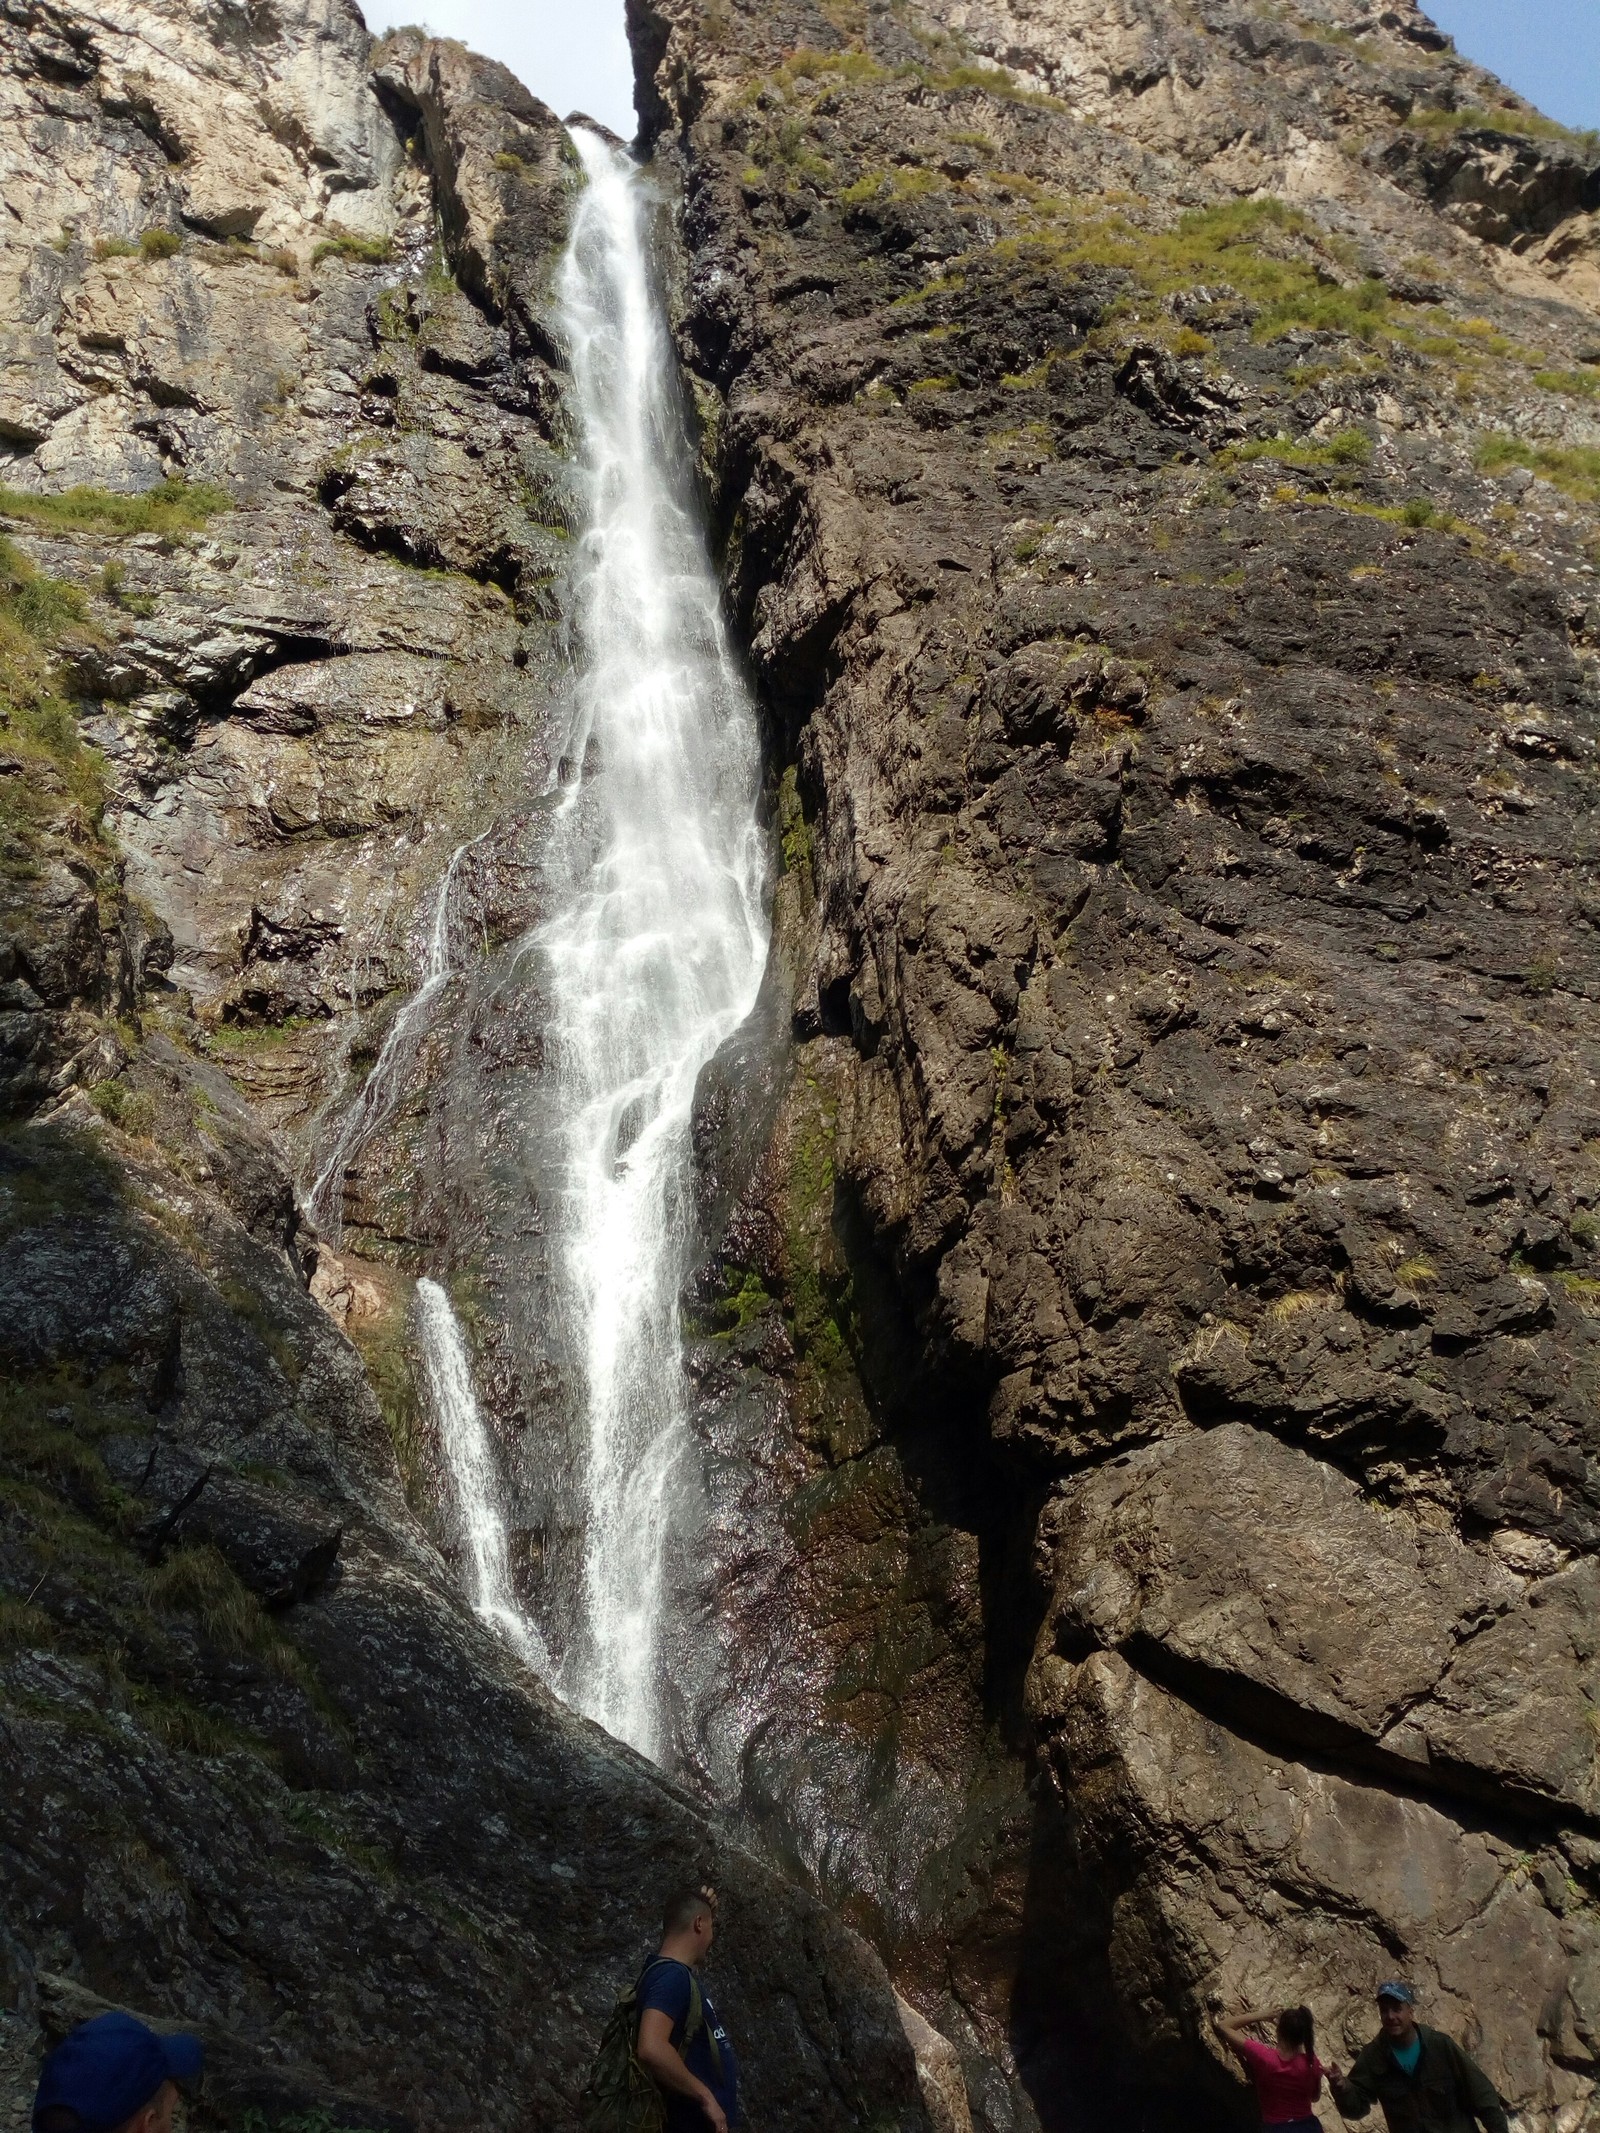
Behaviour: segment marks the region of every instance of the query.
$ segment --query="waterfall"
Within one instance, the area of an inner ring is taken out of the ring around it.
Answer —
[[[540,1634],[517,1603],[510,1576],[505,1525],[500,1508],[499,1483],[489,1437],[475,1391],[465,1339],[446,1292],[437,1281],[424,1276],[417,1281],[417,1305],[424,1371],[467,1561],[469,1601],[480,1618],[499,1632],[529,1667],[547,1677],[552,1668]]]
[[[336,1242],[343,1241],[339,1187],[344,1171],[359,1149],[389,1119],[403,1091],[404,1079],[425,1030],[433,1002],[451,975],[449,921],[450,898],[459,861],[487,832],[456,847],[444,871],[435,900],[422,982],[392,1022],[370,1073],[340,1123],[331,1150],[310,1189],[305,1205],[313,1220],[333,1230]]]
[[[666,1557],[689,1430],[678,1313],[692,1218],[689,1123],[699,1071],[753,1008],[765,963],[764,848],[756,816],[759,769],[754,711],[732,656],[695,502],[671,347],[649,267],[646,183],[628,157],[581,128],[572,134],[588,183],[576,203],[557,290],[572,367],[583,521],[574,585],[578,680],[548,864],[546,918],[535,937],[549,984],[547,1043],[558,1113],[558,1177],[549,1204],[560,1318],[581,1379],[579,1433],[582,1578],[559,1687],[577,1707],[647,1755],[660,1752],[658,1696]]]

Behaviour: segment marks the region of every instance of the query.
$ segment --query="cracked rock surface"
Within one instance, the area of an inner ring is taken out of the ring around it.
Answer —
[[[1529,2129],[1592,2125],[1596,2063],[1595,1556],[1597,1541],[1594,814],[1598,670],[1596,155],[1465,62],[1420,10],[1343,1],[812,7],[631,1],[655,154],[683,180],[681,323],[729,587],[763,697],[785,864],[778,924],[795,1050],[776,1129],[702,1286],[718,1350],[704,1381],[708,1433],[783,1406],[798,1462],[766,1513],[810,1569],[782,1592],[827,1657],[812,1725],[855,1779],[847,1867],[829,1857],[776,1699],[745,1805],[845,1883],[894,1883],[895,1810],[922,1815],[924,1880],[885,1900],[901,1988],[964,2049],[976,2119],[1242,2124],[1248,2109],[1206,2040],[1210,2005],[1308,2000],[1337,2056],[1369,2034],[1372,1983],[1399,1970],[1481,2058]],[[748,1588],[706,1604],[735,1655],[782,1618]],[[862,1563],[900,1579],[901,1632],[865,1606]]]
[[[107,2002],[204,2033],[212,2069],[190,2116],[201,2127],[520,2127],[570,2122],[599,2031],[675,1884],[712,1873],[725,1891],[718,2001],[737,2035],[762,2038],[749,2105],[769,2125],[914,2128],[925,2123],[911,2048],[878,1957],[690,1793],[558,1705],[463,1606],[408,1347],[410,1281],[448,1217],[422,1202],[431,1081],[447,1082],[457,997],[396,1058],[390,1108],[346,1145],[336,1131],[424,969],[445,882],[445,928],[497,948],[522,936],[559,679],[567,492],[561,375],[545,294],[565,230],[572,170],[557,119],[499,67],[409,32],[376,46],[348,0],[256,6],[9,0],[1,11],[0,601],[0,1761],[0,2122],[24,2126],[41,2047]],[[506,1065],[524,1065],[531,1032],[495,1022]]]
[[[205,2028],[218,2071],[205,2122],[401,2127],[562,2121],[662,1882],[712,1869],[728,1891],[717,1998],[748,2054],[752,2121],[777,2126],[1242,2127],[1252,2108],[1207,2037],[1212,2004],[1307,1999],[1333,2057],[1365,2039],[1375,1978],[1410,1974],[1535,2133],[1593,2133],[1600,2034],[1600,1813],[1595,1774],[1600,1209],[1594,801],[1600,744],[1600,174],[1596,154],[1465,63],[1411,2],[629,0],[673,320],[729,609],[761,702],[774,867],[774,953],[757,1016],[706,1073],[696,1121],[701,1246],[683,1310],[700,1452],[670,1659],[676,1778],[649,1770],[546,1699],[462,1610],[407,1329],[414,1276],[450,1276],[516,1493],[512,1552],[528,1592],[575,1536],[543,1474],[572,1393],[547,1317],[538,990],[519,974],[561,721],[568,444],[549,288],[573,179],[559,124],[506,70],[411,30],[372,43],[352,5],[4,0],[0,88],[3,729],[0,733],[0,1359],[3,1371],[0,2099],[17,2119],[39,2043],[102,1999]],[[424,1027],[402,1020],[439,938],[458,958]]]

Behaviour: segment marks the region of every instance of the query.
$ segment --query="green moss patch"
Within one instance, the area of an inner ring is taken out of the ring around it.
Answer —
[[[1227,447],[1216,455],[1217,463],[1227,465],[1263,460],[1270,460],[1300,468],[1348,468],[1366,465],[1372,457],[1372,441],[1359,429],[1349,429],[1323,442],[1280,439],[1255,440]]]
[[[1600,370],[1543,369],[1534,373],[1533,382],[1539,388],[1573,398],[1588,399],[1600,398]]]
[[[796,771],[792,765],[785,772],[777,791],[775,809],[784,873],[794,877],[799,883],[806,908],[810,908],[816,897],[814,869],[814,838],[799,796]]]
[[[429,1498],[424,1417],[408,1338],[405,1313],[396,1301],[383,1315],[352,1320],[348,1330],[361,1358],[385,1419],[407,1500],[414,1510],[423,1510]]]
[[[1374,278],[1339,281],[1334,246],[1306,216],[1279,199],[1269,198],[1189,211],[1167,230],[1143,228],[1117,202],[1068,200],[1033,189],[1028,205],[1030,227],[996,245],[997,255],[1037,260],[1063,270],[1111,269],[1128,276],[1143,293],[1125,303],[1124,311],[1159,323],[1168,296],[1199,286],[1221,283],[1236,289],[1253,311],[1255,338],[1268,340],[1297,327],[1336,331],[1364,339],[1375,337],[1389,316],[1390,300],[1382,282]]]

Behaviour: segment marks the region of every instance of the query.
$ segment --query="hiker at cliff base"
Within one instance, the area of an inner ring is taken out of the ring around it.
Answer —
[[[179,2083],[198,2078],[203,2064],[202,2046],[192,2035],[160,2035],[128,2013],[109,2012],[76,2026],[47,2057],[41,2071],[32,2114],[33,2133],[171,2133]]]
[[[666,1906],[660,1948],[641,1976],[637,1991],[639,2018],[637,2053],[639,2063],[663,2093],[667,2133],[724,2133],[738,2121],[736,2064],[730,2041],[700,1983],[698,1969],[714,1940],[717,1896],[708,1887],[682,1891]]]
[[[1507,2112],[1497,2092],[1473,2059],[1450,2036],[1416,2022],[1414,1989],[1402,1981],[1381,1983],[1376,1996],[1381,2033],[1359,2053],[1346,2077],[1334,2065],[1327,2068],[1330,2090],[1341,2113],[1348,2118],[1364,2117],[1375,2101],[1381,2104],[1390,2133],[1471,2133],[1479,2125],[1488,2133],[1508,2133]]]
[[[1300,2006],[1271,2012],[1245,2012],[1233,2017],[1213,2016],[1213,2026],[1228,2048],[1243,2065],[1256,2091],[1263,2125],[1277,2133],[1321,2133],[1313,2108],[1320,2094],[1325,2069],[1315,2055],[1313,2018],[1307,2008]],[[1275,2042],[1268,2044],[1247,2032],[1271,2026]]]
[[[579,2119],[585,2133],[709,2133],[724,2133],[738,2121],[736,2064],[730,2041],[701,1985],[697,1971],[714,1938],[717,1902],[714,1890],[701,1886],[675,1894],[665,1909],[660,1947],[634,1985],[620,1995],[606,2024],[580,2104]]]

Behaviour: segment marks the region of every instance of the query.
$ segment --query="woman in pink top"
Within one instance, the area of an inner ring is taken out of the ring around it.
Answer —
[[[1313,2021],[1309,2010],[1302,2006],[1275,2013],[1247,2012],[1231,2018],[1213,2017],[1214,2027],[1230,2051],[1241,2061],[1255,2086],[1264,2127],[1275,2133],[1322,2133],[1312,2108],[1320,2094],[1324,2068],[1315,2055]],[[1246,2033],[1273,2024],[1276,2042],[1271,2046]]]

